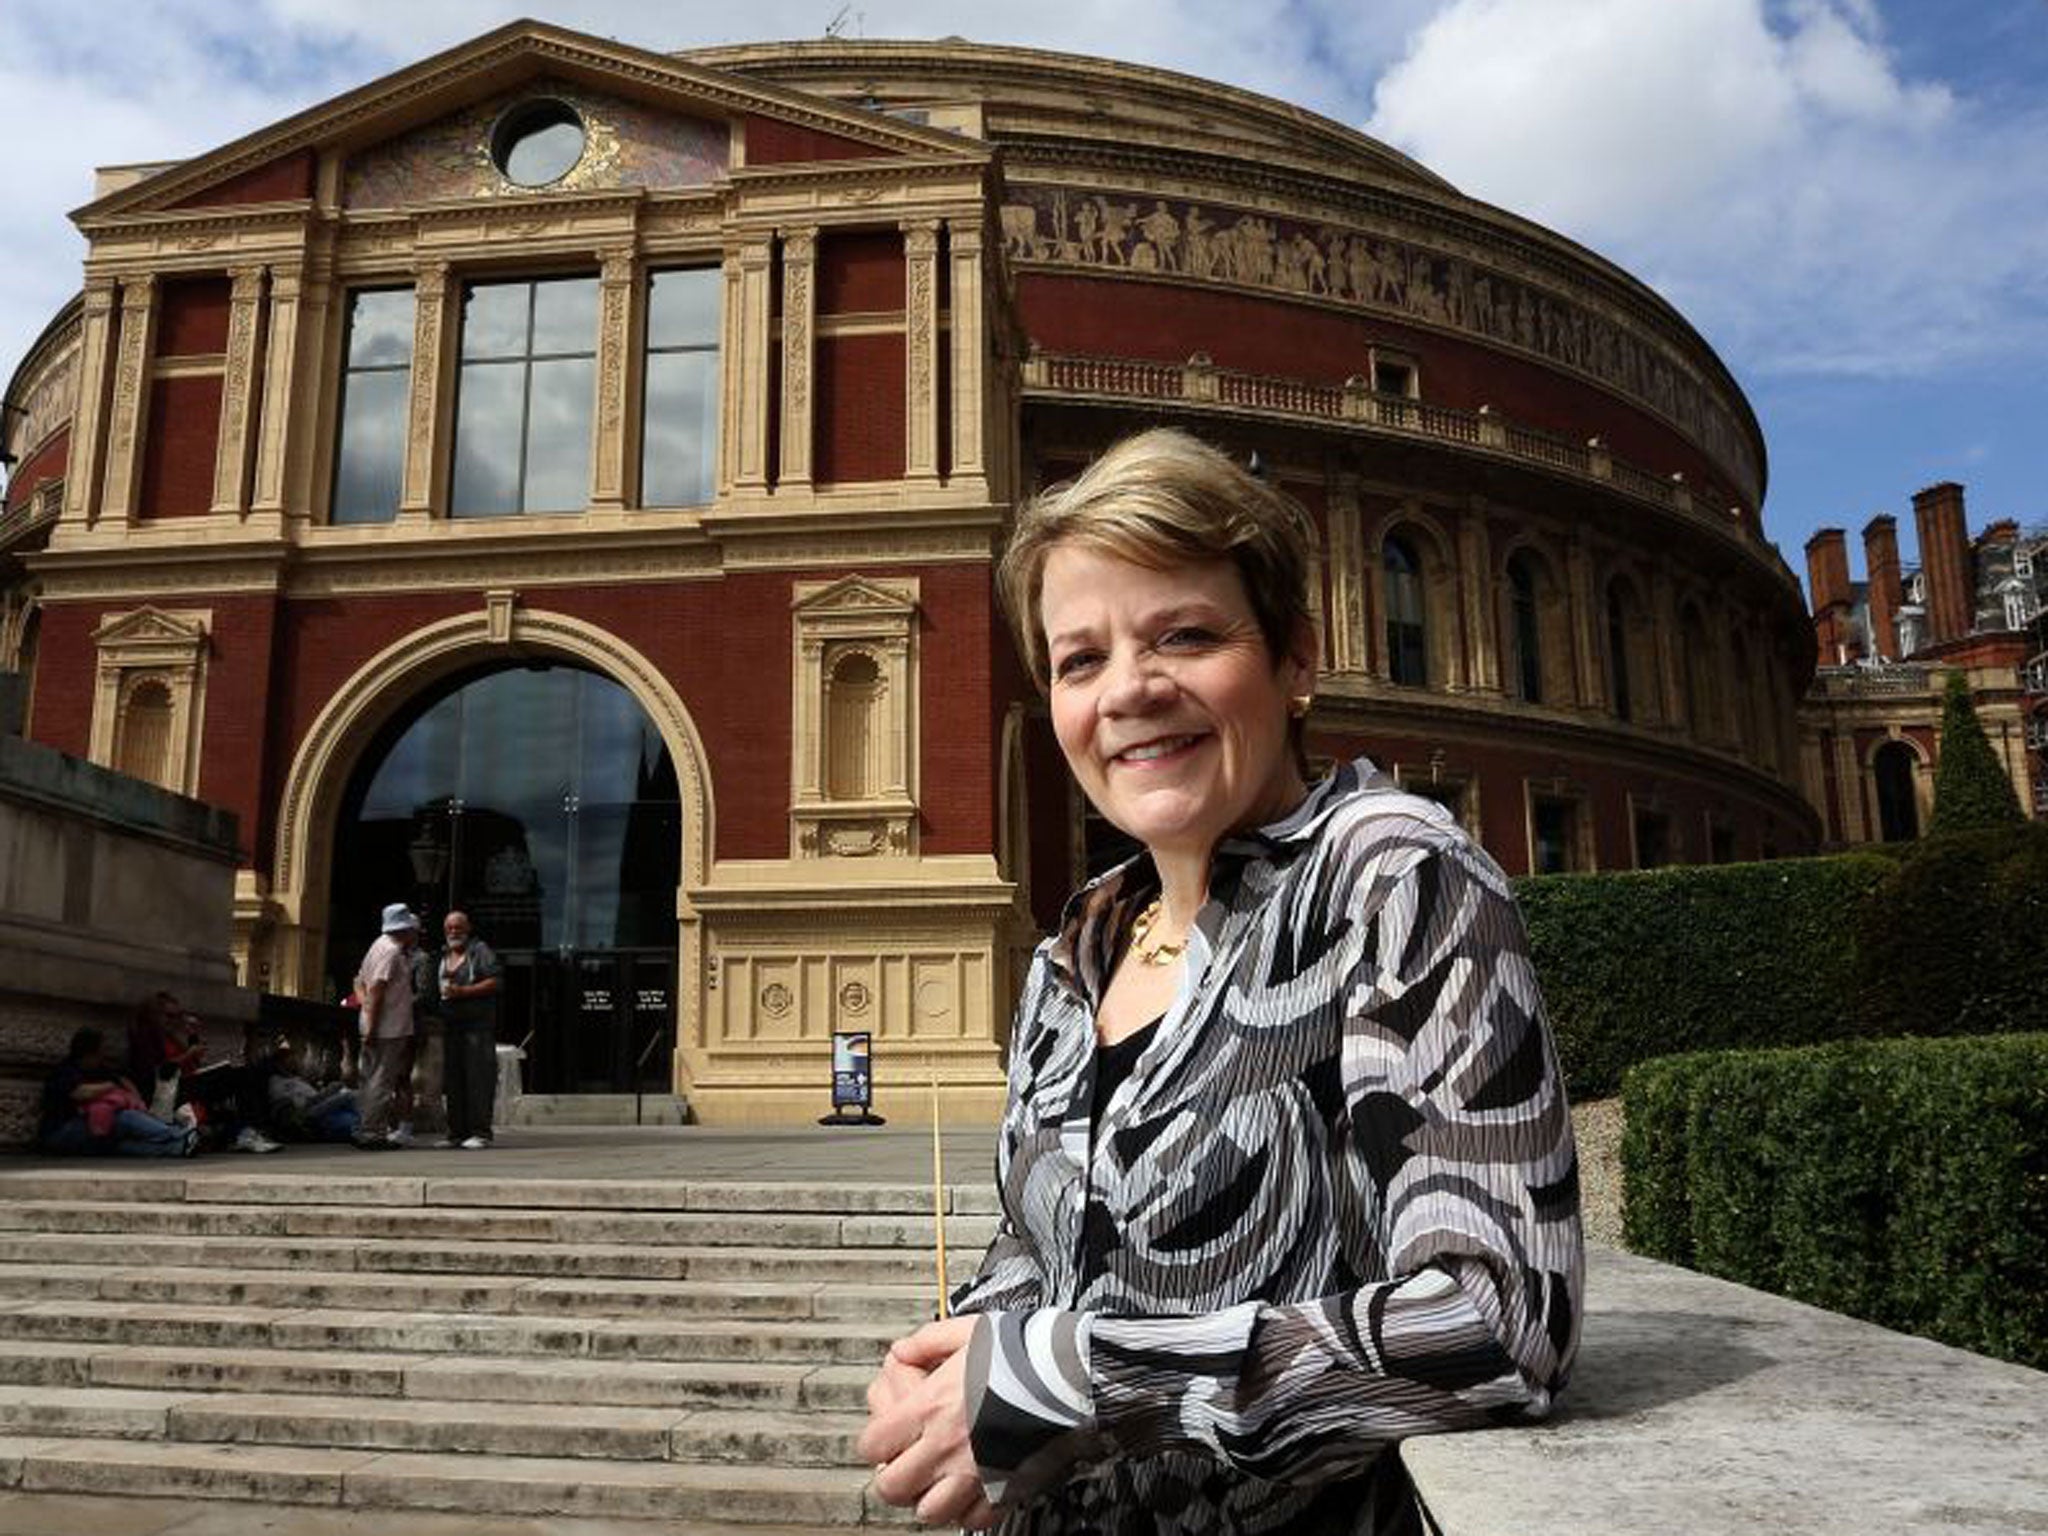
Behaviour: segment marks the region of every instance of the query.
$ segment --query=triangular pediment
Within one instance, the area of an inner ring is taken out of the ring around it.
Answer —
[[[100,649],[164,644],[197,646],[203,644],[207,636],[203,622],[149,606],[111,617],[93,632],[92,638]]]
[[[857,613],[907,615],[914,612],[917,606],[914,599],[901,591],[861,575],[847,575],[818,590],[799,597],[792,605],[794,612],[809,616],[833,613]]]
[[[351,163],[409,147],[418,152],[467,125],[491,104],[546,82],[562,91],[582,92],[629,118],[634,153],[678,170],[669,184],[688,185],[707,173],[714,140],[721,174],[728,168],[731,143],[759,140],[773,162],[859,158],[984,161],[988,149],[942,131],[674,57],[533,21],[519,20],[206,153],[170,166],[85,205],[72,216],[84,228],[138,214],[238,203],[292,201],[312,195],[308,167],[319,157],[339,150]],[[644,167],[639,181],[626,176],[621,185],[654,185]]]

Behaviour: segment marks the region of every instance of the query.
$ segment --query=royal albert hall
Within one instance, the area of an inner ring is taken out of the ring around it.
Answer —
[[[503,1039],[526,1044],[531,1092],[678,1091],[705,1123],[804,1121],[828,1108],[831,1033],[871,1034],[879,1110],[918,1119],[936,1073],[960,1116],[993,1115],[1018,961],[1115,837],[1079,804],[992,598],[991,565],[1017,501],[1137,427],[1176,422],[1256,464],[1302,504],[1318,529],[1322,668],[1309,739],[1319,758],[1368,753],[1416,791],[1445,801],[1511,874],[1747,859],[1811,851],[1819,828],[1800,791],[1795,705],[1813,672],[1816,641],[1795,580],[1761,530],[1765,445],[1743,393],[1688,321],[1639,281],[1570,241],[1460,192],[1391,148],[1293,105],[1176,73],[1017,48],[832,39],[661,55],[533,22],[509,25],[190,160],[109,170],[75,220],[89,242],[80,296],[55,318],[8,383],[4,444],[16,461],[0,526],[0,666],[28,676],[28,735],[235,811],[242,833],[234,944],[249,985],[331,1001],[344,991],[385,901],[466,910],[508,963]]]

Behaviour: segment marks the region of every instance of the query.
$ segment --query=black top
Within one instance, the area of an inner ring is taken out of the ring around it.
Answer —
[[[1096,1053],[1096,1067],[1090,1118],[1099,1122],[1110,1099],[1118,1087],[1130,1074],[1139,1058],[1156,1033],[1161,1020],[1156,1019],[1114,1044],[1099,1044]]]

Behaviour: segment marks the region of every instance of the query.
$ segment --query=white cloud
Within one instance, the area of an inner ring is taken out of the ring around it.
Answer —
[[[1507,206],[1602,249],[1671,298],[1739,365],[1775,370],[1881,374],[2019,357],[2048,338],[2048,122],[1987,117],[1940,83],[1902,78],[1870,0],[1803,0],[1774,14],[1761,0],[1452,0],[1415,33],[1407,54],[1380,78],[1368,129],[1407,150],[1475,196]]]

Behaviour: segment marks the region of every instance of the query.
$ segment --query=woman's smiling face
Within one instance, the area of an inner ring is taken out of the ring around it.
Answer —
[[[1052,717],[1057,738],[1082,790],[1107,819],[1157,853],[1206,856],[1227,833],[1273,819],[1292,807],[1305,791],[1288,740],[1290,697],[1308,692],[1314,669],[1305,654],[1273,657],[1233,563],[1218,560],[1154,570],[1084,545],[1055,546],[1044,560],[1039,610],[1048,649]]]

